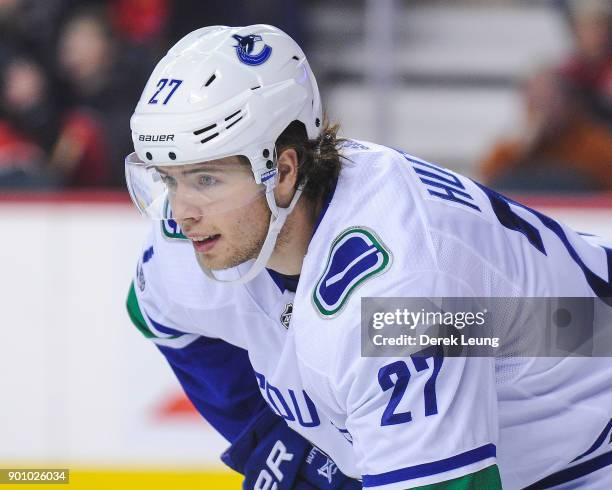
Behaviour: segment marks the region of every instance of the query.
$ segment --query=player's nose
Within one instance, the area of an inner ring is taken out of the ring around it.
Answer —
[[[196,221],[201,218],[203,213],[201,207],[196,204],[194,199],[190,199],[189,195],[179,192],[173,195],[171,199],[171,205],[173,218],[179,221],[184,221],[188,220],[192,221]]]

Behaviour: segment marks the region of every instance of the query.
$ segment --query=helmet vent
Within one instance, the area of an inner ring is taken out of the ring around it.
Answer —
[[[299,61],[299,57],[294,55],[292,58],[293,59],[297,61]]]
[[[232,122],[232,123],[227,126],[226,129],[229,129],[241,120],[244,118],[242,116],[240,117]]]
[[[200,141],[203,144],[208,142],[220,135],[223,130],[227,130],[242,120],[247,113],[241,109],[239,109],[234,112],[223,119],[214,124],[211,124],[203,128],[193,132],[194,135],[202,137]]]
[[[230,115],[225,118],[225,121],[228,121],[236,116],[241,113],[241,112],[240,108],[239,110]]]
[[[199,135],[216,127],[217,125],[218,124],[213,124],[206,127],[196,131],[194,131],[193,135]]]
[[[253,91],[258,89],[262,87],[260,85],[258,86],[252,87],[251,90]]]
[[[217,132],[207,137],[202,140],[201,139],[201,143],[205,143],[213,139],[219,135],[219,133]]]
[[[213,74],[206,82],[204,86],[205,87],[207,87],[211,85],[216,78],[216,73],[213,73]]]

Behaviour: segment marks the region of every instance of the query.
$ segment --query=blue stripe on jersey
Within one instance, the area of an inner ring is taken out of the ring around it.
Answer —
[[[379,486],[438,474],[465,466],[496,456],[496,446],[493,444],[488,444],[452,457],[437,461],[413,466],[374,475],[363,475],[363,487],[369,487]]]
[[[477,183],[489,198],[493,211],[500,222],[505,228],[516,231],[524,235],[533,247],[545,255],[547,255],[542,239],[541,235],[537,228],[513,211],[510,206],[510,202],[525,209],[525,206],[501,195],[484,186]]]
[[[154,320],[147,314],[147,318],[151,323],[159,332],[170,335],[179,336],[183,335],[186,333],[171,328],[163,325],[159,323]]]
[[[612,428],[612,418],[610,420],[602,432],[590,448],[586,451],[577,457],[571,462],[577,461],[592,453],[602,446],[602,445],[606,439]]]
[[[537,211],[532,210],[549,229],[558,236],[573,260],[575,261],[582,271],[588,284],[597,296],[610,306],[612,306],[612,276],[608,275],[608,280],[607,282],[591,271],[583,261],[569,241],[561,226],[553,219]],[[608,265],[608,272],[612,271],[612,249],[601,247],[605,252]]]
[[[527,487],[522,490],[545,490],[578,479],[603,468],[612,465],[612,452],[609,452],[592,459],[553,474]]]

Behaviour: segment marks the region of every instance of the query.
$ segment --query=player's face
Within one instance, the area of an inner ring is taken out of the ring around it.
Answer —
[[[170,202],[174,217],[184,233],[191,241],[199,263],[209,269],[216,270],[234,267],[246,261],[257,257],[266,237],[270,215],[261,186],[255,184],[250,167],[241,163],[237,157],[230,157],[189,167],[188,172],[184,169],[166,167],[158,169],[169,190]]]

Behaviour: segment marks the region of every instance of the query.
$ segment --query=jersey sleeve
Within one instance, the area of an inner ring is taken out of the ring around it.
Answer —
[[[152,248],[146,248],[138,263],[134,280],[131,284],[127,299],[127,310],[132,323],[145,337],[154,343],[166,359],[188,397],[198,411],[224,438],[233,443],[250,422],[264,410],[270,410],[262,397],[246,350],[220,340],[190,332],[182,325],[185,321],[173,321],[173,309],[161,304],[163,300],[163,294],[155,294],[155,275],[152,270],[147,270],[146,288],[143,287],[144,275],[142,268],[151,265],[146,263],[151,259]]]
[[[389,490],[415,488],[437,489],[484,488],[495,490],[501,488],[499,472],[496,465],[496,448],[498,429],[494,358],[443,357],[440,348],[429,347],[417,354],[405,357],[362,357],[359,347],[361,340],[360,326],[356,324],[346,328],[335,349],[334,363],[327,373],[305,369],[306,383],[321,398],[321,403],[345,415],[345,430],[352,441],[357,466],[363,481],[363,487]],[[458,297],[471,295],[460,282],[446,275],[428,274],[428,278],[419,278],[421,291],[432,293],[421,296],[440,297]],[[358,312],[345,321],[355,323],[350,318],[359,318]],[[422,286],[431,283],[431,289]]]
[[[201,415],[228,441],[234,442],[238,436],[259,413],[269,409],[262,397],[256,383],[256,379],[246,351],[221,340],[183,332],[158,325],[156,331],[152,331],[141,310],[132,283],[128,296],[127,307],[130,318],[138,330],[155,343],[172,369],[187,396]],[[164,333],[165,337],[158,337],[158,333]]]

